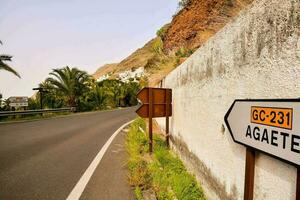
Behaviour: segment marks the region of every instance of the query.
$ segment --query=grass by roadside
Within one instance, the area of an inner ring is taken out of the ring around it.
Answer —
[[[138,118],[132,123],[126,139],[126,147],[130,156],[128,163],[128,167],[130,172],[129,179],[130,184],[134,187],[137,199],[143,199],[143,191],[154,191],[157,199],[166,199],[171,200],[175,199],[182,200],[204,200],[205,198],[204,193],[200,185],[196,181],[195,177],[188,173],[181,160],[169,150],[165,144],[164,140],[160,138],[158,134],[154,134],[154,153],[149,156],[148,147],[148,140],[146,134],[143,132],[146,130],[145,123],[142,119]]]

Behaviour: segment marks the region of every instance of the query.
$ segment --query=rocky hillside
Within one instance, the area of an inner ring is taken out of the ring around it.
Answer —
[[[117,78],[119,74],[125,71],[133,71],[140,67],[144,68],[144,81],[150,85],[155,85],[166,75],[181,63],[206,41],[234,17],[244,8],[254,0],[184,0],[184,7],[174,16],[172,21],[157,31],[157,37],[148,42],[145,46],[137,50],[128,57],[119,63],[115,64],[108,64],[101,67],[94,74],[95,80],[108,74],[110,78]]]
[[[190,49],[194,49],[198,48],[209,38],[213,35],[225,25],[231,19],[238,14],[240,10],[244,8],[254,0],[189,0],[191,1],[186,1],[186,5],[178,14],[174,16],[173,20],[167,28],[165,34],[163,38],[164,48],[168,52],[172,51],[177,50],[182,47]]]

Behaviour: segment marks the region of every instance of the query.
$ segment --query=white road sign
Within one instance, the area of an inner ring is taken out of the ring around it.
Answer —
[[[28,106],[28,102],[24,103],[9,103],[9,106],[12,107],[27,107]]]
[[[241,144],[254,148],[300,166],[300,99],[288,99],[286,100],[235,100],[225,116],[225,121],[228,128],[234,141]]]
[[[27,107],[28,105],[28,97],[24,96],[17,96],[13,97],[10,97],[8,98],[9,102],[9,106],[12,107]]]

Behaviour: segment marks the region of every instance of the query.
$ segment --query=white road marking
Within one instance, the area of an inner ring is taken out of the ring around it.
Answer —
[[[107,141],[98,153],[85,172],[75,186],[69,195],[66,200],[78,200],[83,192],[86,186],[94,172],[96,168],[102,159],[102,158],[110,145],[114,139],[117,135],[124,127],[133,122],[133,120],[129,122],[128,122],[123,125],[116,131],[114,133]]]

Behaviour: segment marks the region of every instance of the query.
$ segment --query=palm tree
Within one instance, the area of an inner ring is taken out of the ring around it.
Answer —
[[[52,84],[48,81],[44,81],[39,84],[40,89],[41,88],[43,88],[44,92],[43,93],[43,99],[42,97],[43,105],[47,108],[58,108],[63,106],[63,97],[64,95],[59,94],[57,90],[55,89],[53,84]]]
[[[68,66],[60,69],[53,69],[53,72],[49,73],[54,77],[50,77],[46,79],[46,81],[52,84],[57,91],[62,93],[66,96],[67,100],[67,104],[72,107],[74,107],[78,104],[79,97],[87,88],[87,83],[89,79],[89,75],[84,71],[82,71],[76,68],[69,68]]]
[[[101,87],[97,84],[95,84],[95,86],[93,90],[93,99],[96,105],[97,109],[101,109],[105,106],[105,102],[109,95],[105,89],[104,87]]]
[[[4,62],[7,61],[11,61],[12,56],[3,54],[0,54],[0,70],[5,70],[14,74],[20,78],[20,75],[13,69],[8,65]],[[3,44],[1,40],[0,41],[1,46]]]
[[[125,85],[126,89],[126,94],[124,100],[126,106],[133,106],[137,104],[137,97],[136,99],[137,94],[141,88],[139,83],[135,82],[130,82]]]
[[[113,100],[115,104],[116,107],[120,107],[121,106],[121,102],[125,96],[125,92],[124,83],[122,81],[118,80],[109,80],[109,83],[108,81],[110,88],[110,89],[113,93]]]

